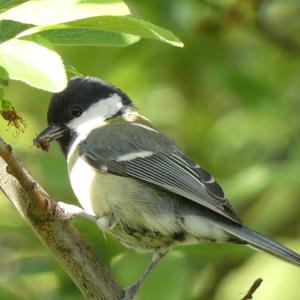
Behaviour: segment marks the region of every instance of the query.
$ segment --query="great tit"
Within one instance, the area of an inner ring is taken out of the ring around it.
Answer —
[[[34,142],[38,146],[46,147],[52,141],[57,140],[67,160],[68,172],[72,188],[82,208],[70,204],[60,203],[60,207],[64,210],[66,217],[81,215],[96,222],[99,228],[109,233],[126,246],[153,253],[152,261],[138,281],[124,291],[124,299],[132,299],[148,273],[168,251],[172,247],[178,245],[196,244],[207,241],[220,243],[229,242],[244,244],[256,249],[264,251],[300,267],[300,255],[293,251],[259,233],[245,227],[224,195],[222,188],[207,171],[187,157],[176,145],[152,126],[149,120],[140,114],[125,93],[102,80],[90,77],[75,77],[70,80],[66,89],[61,92],[54,94],[50,102],[47,117],[49,126],[38,135]]]

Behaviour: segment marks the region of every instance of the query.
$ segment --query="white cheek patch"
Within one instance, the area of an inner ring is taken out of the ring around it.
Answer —
[[[101,100],[92,105],[78,117],[73,119],[72,121],[67,124],[67,126],[78,133],[79,135],[84,134],[86,135],[94,129],[99,126],[104,125],[106,120],[114,116],[120,111],[123,106],[121,97],[115,93],[109,97]]]
[[[134,152],[127,154],[121,156],[117,158],[117,161],[128,161],[138,158],[143,158],[148,157],[154,154],[152,153],[154,152],[148,151],[141,151],[137,152]]]

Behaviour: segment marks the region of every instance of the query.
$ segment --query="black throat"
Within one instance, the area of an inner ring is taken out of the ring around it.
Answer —
[[[78,134],[74,131],[69,129],[69,130],[64,133],[63,137],[62,137],[57,140],[65,157],[67,157],[71,147],[74,142],[78,136]]]

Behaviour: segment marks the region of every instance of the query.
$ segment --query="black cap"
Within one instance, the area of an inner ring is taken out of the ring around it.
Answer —
[[[82,111],[84,111],[93,104],[101,99],[105,99],[114,94],[118,94],[121,98],[122,102],[124,106],[132,105],[131,101],[127,95],[123,92],[115,87],[103,81],[93,77],[73,77],[68,83],[67,87],[62,91],[53,95],[49,104],[47,119],[48,119],[48,124],[65,124],[69,122],[73,117],[71,113],[70,114],[71,109],[75,104],[81,107]]]

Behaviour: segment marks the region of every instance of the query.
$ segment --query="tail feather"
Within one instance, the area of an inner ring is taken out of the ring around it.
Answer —
[[[297,253],[261,234],[246,227],[234,224],[226,223],[227,224],[222,223],[221,226],[227,233],[244,241],[257,250],[261,250],[279,258],[295,265],[300,266],[300,255]]]

